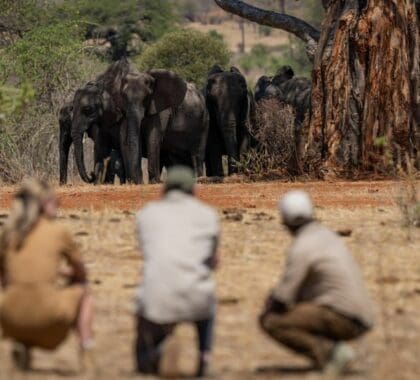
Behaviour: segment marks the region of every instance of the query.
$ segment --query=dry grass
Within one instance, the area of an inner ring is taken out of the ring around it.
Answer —
[[[245,175],[254,180],[267,178],[272,179],[278,177],[287,177],[298,172],[297,153],[295,135],[295,114],[292,107],[275,99],[267,99],[259,102],[256,107],[255,119],[255,123],[253,123],[251,133],[257,142],[257,148],[249,151],[242,156],[240,161],[237,165],[240,173]]]
[[[377,307],[377,322],[375,330],[355,344],[360,356],[351,379],[417,379],[419,371],[420,342],[420,264],[417,256],[420,246],[420,230],[416,229],[410,242],[401,226],[401,217],[398,207],[389,205],[394,202],[395,192],[384,188],[378,193],[375,186],[355,187],[353,196],[358,195],[390,201],[384,206],[367,207],[363,204],[346,203],[345,184],[342,192],[331,186],[330,198],[338,202],[327,203],[324,197],[329,195],[317,192],[321,185],[309,184],[313,198],[323,200],[317,211],[319,218],[327,225],[337,230],[352,230],[351,237],[345,238],[361,268]],[[240,207],[223,213],[220,208],[223,228],[221,267],[216,276],[219,302],[214,359],[214,368],[218,379],[321,379],[320,374],[313,372],[288,373],[276,371],[276,367],[305,367],[305,361],[276,346],[259,331],[257,319],[267,293],[274,284],[284,264],[284,251],[291,239],[280,226],[275,209],[261,209],[262,195],[269,194],[269,185],[252,184],[252,188],[243,187],[244,199]],[[92,211],[70,210],[63,213],[63,222],[70,227],[83,247],[96,300],[96,315],[95,324],[98,362],[103,371],[100,379],[132,379],[132,359],[131,348],[134,334],[131,311],[132,299],[141,263],[136,248],[134,233],[134,212],[114,210]],[[72,337],[53,355],[37,351],[34,364],[36,371],[25,376],[13,372],[8,358],[9,342],[0,341],[0,380],[81,378],[74,372],[77,368],[76,340]],[[191,370],[191,359],[195,355],[192,329],[182,325],[178,332],[182,355],[181,366],[186,371]],[[228,185],[213,185],[205,188],[214,192],[225,189],[234,197]],[[251,205],[244,201],[252,193]],[[155,192],[155,187],[145,187],[147,191]]]

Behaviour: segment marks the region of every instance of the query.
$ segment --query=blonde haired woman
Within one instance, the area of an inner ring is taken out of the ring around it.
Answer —
[[[58,205],[56,196],[46,183],[36,180],[27,180],[15,195],[9,218],[0,236],[0,277],[4,292],[0,310],[0,322],[4,336],[11,338],[17,343],[13,352],[13,357],[17,366],[25,370],[30,369],[30,348],[36,347],[53,350],[61,343],[74,326],[79,334],[82,364],[91,357],[92,339],[92,297],[87,287],[86,271],[79,251],[69,232],[55,221]],[[68,280],[66,285],[62,286],[64,276]],[[63,267],[63,259],[67,262],[67,266]]]

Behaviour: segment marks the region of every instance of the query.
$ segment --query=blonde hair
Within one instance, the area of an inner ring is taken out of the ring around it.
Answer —
[[[46,182],[35,179],[28,179],[23,182],[20,188],[14,197],[9,217],[0,236],[0,251],[11,249],[15,250],[21,247],[25,239],[39,220],[43,213],[43,203],[55,194]]]

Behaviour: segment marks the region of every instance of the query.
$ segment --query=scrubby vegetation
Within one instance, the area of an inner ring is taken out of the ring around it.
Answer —
[[[239,172],[251,179],[271,179],[280,177],[289,176],[296,171],[296,153],[297,155],[295,136],[295,113],[291,107],[274,99],[269,99],[259,102],[256,108],[255,123],[251,127],[251,134],[256,141],[256,147],[242,156],[240,161],[237,165]]]
[[[180,30],[166,35],[153,45],[147,48],[137,61],[138,67],[142,70],[154,68],[168,69],[173,71],[188,81],[193,82],[201,86],[205,83],[209,69],[215,64],[226,65],[229,61],[229,54],[226,46],[221,39],[213,34],[206,34],[199,32],[188,30]]]
[[[152,43],[160,38],[166,33],[176,28],[178,15],[166,0],[125,0],[118,2],[107,0],[81,0],[57,2],[32,0],[0,0],[1,13],[0,18],[0,181],[13,182],[19,181],[24,175],[36,175],[56,180],[58,161],[58,111],[64,102],[70,100],[76,89],[102,72],[112,58],[116,58],[116,52],[127,52],[127,42],[137,34],[141,46]],[[103,54],[98,55],[98,49],[92,47],[98,43],[111,45]],[[101,35],[105,29],[109,35]]]

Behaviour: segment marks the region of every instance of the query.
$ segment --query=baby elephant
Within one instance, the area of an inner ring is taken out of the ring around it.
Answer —
[[[120,184],[125,184],[126,180],[125,171],[121,155],[116,149],[112,149],[111,153],[109,157],[105,158],[104,163],[104,168],[102,176],[100,179],[99,183],[115,183],[115,177],[117,176],[119,180]]]

